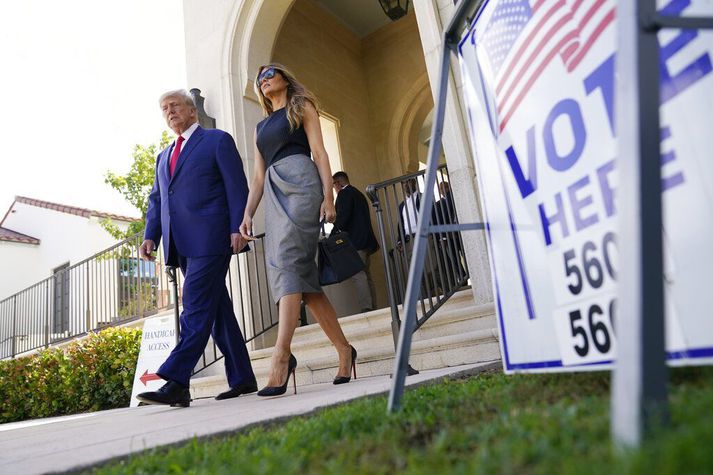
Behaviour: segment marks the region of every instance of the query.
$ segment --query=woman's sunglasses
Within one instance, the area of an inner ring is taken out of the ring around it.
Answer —
[[[267,79],[272,79],[275,75],[277,71],[273,68],[271,67],[266,69],[258,76],[257,83],[258,87],[260,87],[264,80]]]

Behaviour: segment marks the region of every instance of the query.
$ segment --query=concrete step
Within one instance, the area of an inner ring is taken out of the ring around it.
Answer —
[[[495,328],[496,324],[491,305],[485,306],[472,306],[453,309],[445,308],[433,315],[413,336],[413,342],[429,340],[435,338],[487,329]],[[373,348],[388,347],[393,354],[394,346],[390,317],[362,326],[351,326],[344,329],[346,337],[359,352]],[[296,336],[292,346],[293,354],[306,361],[322,358],[335,358],[336,353],[331,343],[320,330],[321,337],[304,341]],[[264,368],[269,368],[272,348],[260,350],[251,353],[251,360],[254,371],[259,372]]]
[[[360,327],[371,324],[386,319],[391,322],[391,309],[388,307],[368,312],[341,318],[339,320],[342,327],[346,334],[352,326]],[[463,306],[473,306],[472,292],[468,289],[456,293],[447,300],[441,310],[445,308],[450,308],[454,309]],[[297,328],[295,334],[295,338],[305,342],[314,338],[319,339],[323,339],[323,334],[318,325],[309,325]],[[403,318],[403,309],[401,305],[398,308],[400,317]],[[271,348],[265,351],[271,352]]]
[[[350,341],[357,342],[371,339],[378,336],[388,336],[392,339],[391,318],[390,308],[385,308],[361,314],[340,318],[339,322],[345,334]],[[428,321],[429,331],[437,331],[440,325],[450,323],[451,319],[455,320],[471,318],[473,305],[472,295],[470,289],[454,294]],[[294,354],[309,352],[313,350],[319,351],[324,347],[331,347],[331,344],[318,325],[313,324],[297,328],[293,339],[292,348]],[[264,349],[256,350],[249,352],[254,365],[259,360],[271,357],[273,349],[269,347]],[[478,314],[488,311],[486,305],[484,310],[474,310]],[[399,308],[401,319],[403,309]],[[463,314],[453,313],[459,311]]]
[[[501,359],[496,329],[488,329],[413,342],[410,359],[411,367],[422,370],[442,368],[464,364],[492,362]],[[392,374],[394,362],[393,345],[359,350],[357,362],[357,376],[362,377]],[[306,361],[298,358],[296,377],[298,386],[329,382],[333,379],[337,371],[336,356],[317,358]],[[212,397],[228,388],[224,375],[217,375],[194,379],[190,387],[193,399]],[[263,387],[267,379],[267,367],[255,371],[259,387]]]
[[[465,295],[460,294],[441,308],[414,334],[410,359],[411,366],[419,370],[435,369],[458,365],[494,361],[500,358],[497,327],[493,305],[474,305],[470,291]],[[394,345],[391,330],[391,317],[388,308],[340,319],[345,334],[358,352],[357,365],[357,376],[371,376],[391,374],[394,362]],[[334,349],[317,324],[298,328],[295,333],[292,349],[298,361],[296,376],[298,386],[329,382],[336,376],[338,360]],[[191,389],[194,398],[211,397],[228,388],[223,374],[194,378]],[[250,352],[252,364],[260,387],[264,386],[268,375],[272,347]]]
[[[496,331],[489,329],[451,335],[413,342],[410,361],[413,367],[420,370],[440,368],[462,364],[458,361],[479,362],[491,361],[499,358],[499,350]],[[394,357],[393,344],[385,346],[365,348],[359,351],[357,361],[357,376],[373,376],[389,374],[393,371]],[[298,360],[297,380],[298,384],[317,384],[331,381],[337,373],[337,361],[336,354],[326,357],[310,359],[301,365]],[[481,344],[489,347],[482,351],[475,351]],[[267,377],[267,371],[262,372],[261,376]]]

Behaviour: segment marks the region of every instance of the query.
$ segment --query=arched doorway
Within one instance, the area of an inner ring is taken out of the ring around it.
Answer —
[[[365,185],[418,169],[418,149],[412,128],[424,119],[432,107],[432,99],[414,13],[392,23],[374,1],[370,14],[365,3],[349,7],[350,2],[331,0],[247,0],[236,4],[230,36],[226,44],[227,60],[223,67],[233,103],[235,130],[240,130],[249,162],[253,127],[262,117],[253,90],[253,77],[259,65],[276,60],[287,66],[318,95],[326,112],[340,121],[339,139],[344,157],[344,166],[356,170],[355,179],[358,184]]]
[[[349,12],[349,3],[361,13],[369,8],[366,3],[337,0],[247,0],[236,7],[231,37],[227,44],[228,61],[225,66],[234,112],[235,128],[246,151],[248,172],[252,174],[252,141],[255,124],[263,117],[253,91],[253,76],[260,65],[270,62],[279,62],[291,69],[300,80],[318,96],[326,116],[331,118],[341,156],[344,170],[348,173],[354,186],[362,190],[368,185],[418,170],[425,153],[423,139],[419,137],[433,104],[417,23],[413,12],[396,22],[391,22],[374,1],[375,16],[362,22]],[[383,276],[378,276],[376,280],[378,306],[387,306],[387,301]],[[376,274],[380,273],[380,256],[372,258]]]
[[[426,157],[428,145],[428,135],[424,136],[424,131],[433,121],[428,118],[432,116],[433,104],[430,87],[426,74],[425,73],[415,81],[403,96],[393,115],[389,131],[388,144],[390,156],[401,158],[400,166],[402,173],[411,173],[419,170],[421,164]]]

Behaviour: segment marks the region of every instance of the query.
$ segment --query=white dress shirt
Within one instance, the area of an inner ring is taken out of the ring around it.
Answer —
[[[416,202],[418,193],[413,193],[405,199],[405,203],[402,212],[402,221],[404,225],[404,232],[406,236],[415,234],[417,229],[417,223],[418,211]]]
[[[198,122],[195,122],[187,129],[181,134],[180,134],[184,139],[182,146],[181,144],[181,149],[179,150],[179,154],[185,146],[191,136],[199,126]],[[174,147],[175,145],[178,142],[174,142]]]

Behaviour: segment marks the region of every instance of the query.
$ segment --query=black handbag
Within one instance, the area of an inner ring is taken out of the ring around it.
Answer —
[[[364,269],[364,264],[356,249],[350,240],[347,233],[343,231],[335,230],[327,237],[324,230],[324,224],[322,221],[322,230],[318,244],[318,261],[319,281],[320,285],[326,286],[341,282],[355,275]]]

